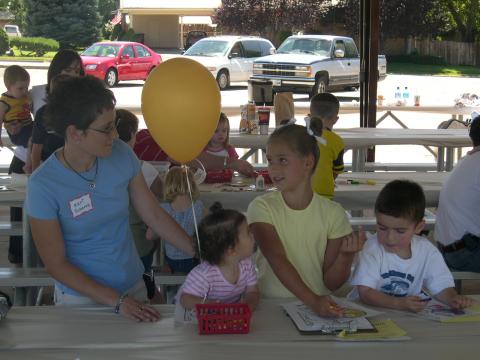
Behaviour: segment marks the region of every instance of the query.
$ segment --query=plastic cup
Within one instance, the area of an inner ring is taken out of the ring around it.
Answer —
[[[259,107],[258,110],[258,117],[259,125],[269,125],[270,117],[270,108],[266,107]]]
[[[414,95],[414,106],[420,106],[420,95]]]

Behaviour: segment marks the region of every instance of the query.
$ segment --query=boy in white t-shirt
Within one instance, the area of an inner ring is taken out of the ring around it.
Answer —
[[[377,223],[377,234],[368,239],[361,252],[351,282],[355,287],[350,294],[350,298],[359,298],[366,304],[388,308],[418,312],[424,309],[429,298],[424,289],[436,299],[456,309],[460,309],[472,305],[472,300],[457,293],[454,287],[454,280],[439,251],[430,241],[417,235],[424,227],[425,196],[421,187],[416,183],[406,180],[394,180],[386,185],[381,191],[377,198],[375,205],[375,212]]]

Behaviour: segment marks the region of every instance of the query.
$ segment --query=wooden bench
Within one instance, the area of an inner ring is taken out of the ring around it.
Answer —
[[[372,171],[411,171],[418,172],[433,171],[437,171],[437,163],[386,163],[370,162],[366,162],[365,165],[365,171],[369,172]],[[345,166],[345,171],[352,171],[352,164],[348,163]]]
[[[10,287],[15,288],[14,303],[19,306],[39,304],[39,296],[34,296],[32,289],[39,287],[53,286],[55,284],[54,280],[46,270],[45,268],[0,268],[0,287]],[[180,285],[185,281],[186,275],[167,274],[165,273],[156,272],[154,273],[156,285],[161,286]]]
[[[480,273],[472,272],[451,271],[455,282],[455,286],[457,290],[458,293],[462,293],[462,285],[463,280],[471,280],[480,281]]]
[[[22,236],[23,234],[22,222],[21,221],[15,222],[11,222],[9,221],[3,222],[4,221],[0,222],[0,236]]]

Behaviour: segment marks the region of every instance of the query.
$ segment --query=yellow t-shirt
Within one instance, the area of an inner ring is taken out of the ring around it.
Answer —
[[[18,121],[23,124],[27,124],[33,121],[32,120],[30,110],[30,101],[28,97],[23,97],[18,99],[11,96],[5,93],[3,93],[0,98],[0,102],[4,103],[7,107],[5,114],[3,119],[4,123],[8,123]]]
[[[328,129],[324,129],[322,136],[326,141],[325,145],[318,142],[318,145],[320,152],[320,157],[314,174],[312,178],[312,187],[315,192],[329,198],[333,198],[335,185],[334,180],[334,175],[342,173],[344,169],[343,157],[344,149],[344,143],[341,137]]]
[[[337,203],[318,195],[314,194],[311,202],[305,210],[294,210],[288,207],[284,201],[281,192],[276,191],[254,199],[248,207],[247,217],[249,224],[256,223],[267,223],[274,226],[283,245],[288,259],[296,269],[307,286],[318,295],[323,295],[331,293],[323,282],[323,262],[328,239],[334,239],[350,234],[352,230],[343,208]],[[262,296],[269,297],[293,297],[292,293],[284,287],[274,273],[265,257],[259,249],[256,258],[256,262],[258,269],[258,282]]]

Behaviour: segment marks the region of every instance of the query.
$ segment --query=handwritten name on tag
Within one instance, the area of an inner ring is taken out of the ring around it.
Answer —
[[[70,209],[74,218],[75,218],[84,214],[92,210],[93,210],[93,204],[89,193],[81,196],[70,201],[69,200]]]

